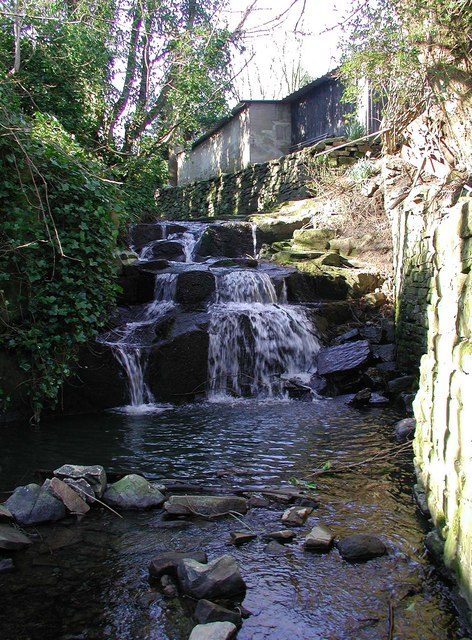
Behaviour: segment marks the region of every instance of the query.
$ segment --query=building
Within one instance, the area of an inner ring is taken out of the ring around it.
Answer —
[[[179,152],[176,157],[176,184],[181,185],[210,178],[221,173],[237,172],[252,164],[266,162],[315,143],[325,138],[346,135],[346,116],[354,113],[365,133],[373,133],[380,128],[380,109],[373,102],[367,86],[358,105],[342,102],[343,86],[333,71],[280,100],[252,100],[240,102],[229,115],[221,120],[211,129],[194,141],[189,152]]]

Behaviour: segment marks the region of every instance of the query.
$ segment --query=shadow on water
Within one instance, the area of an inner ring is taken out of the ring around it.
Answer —
[[[267,555],[262,538],[240,548],[228,547],[229,531],[241,529],[241,524],[232,518],[215,521],[164,521],[161,512],[125,513],[122,521],[105,510],[94,510],[81,521],[37,527],[38,541],[32,548],[16,556],[17,572],[0,576],[0,634],[3,640],[64,640],[69,639],[186,640],[193,623],[178,601],[166,599],[147,582],[147,565],[157,551],[169,549],[203,549],[213,558],[229,551],[234,555],[249,586],[244,605],[253,613],[237,636],[241,640],[352,640],[377,640],[387,637],[389,602],[395,603],[395,638],[408,640],[455,640],[460,637],[456,615],[446,590],[431,573],[423,555],[424,524],[411,498],[412,468],[407,454],[378,466],[336,476],[324,476],[317,481],[320,505],[282,556]],[[365,459],[390,443],[394,411],[377,409],[363,413],[345,406],[342,402],[325,400],[317,403],[285,402],[266,404],[253,401],[185,406],[156,415],[107,414],[58,420],[39,432],[15,425],[2,430],[0,490],[7,491],[19,483],[32,481],[34,468],[54,468],[67,461],[85,464],[100,463],[111,470],[138,470],[153,478],[183,477],[228,491],[252,484],[278,485],[292,477],[302,478],[327,461]],[[355,532],[373,532],[388,545],[389,555],[364,564],[347,564],[335,550],[323,556],[304,553],[301,543],[309,528],[319,521],[331,526],[338,537]],[[281,505],[273,504],[268,508],[250,510],[244,522],[259,532],[280,528]],[[238,473],[220,479],[215,472],[224,468],[238,468]]]

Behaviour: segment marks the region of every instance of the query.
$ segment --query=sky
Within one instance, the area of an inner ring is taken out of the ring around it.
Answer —
[[[352,0],[290,0],[256,0],[256,4],[245,26],[247,34],[244,40],[245,52],[234,59],[235,86],[236,90],[232,102],[244,99],[279,99],[294,90],[293,84],[298,76],[304,74],[306,80],[318,78],[337,66],[339,59],[338,43],[341,29],[335,27],[352,6]],[[231,27],[239,22],[242,13],[251,2],[250,0],[230,0],[228,19]],[[287,9],[287,13],[282,18],[276,19]]]

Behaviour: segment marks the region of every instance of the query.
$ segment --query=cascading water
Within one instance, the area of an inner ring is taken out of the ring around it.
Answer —
[[[272,398],[283,396],[283,374],[305,374],[311,372],[319,346],[319,341],[307,316],[303,309],[277,303],[286,303],[286,289],[282,285],[279,297],[268,274],[241,270],[228,273],[218,279],[217,302],[211,309],[209,352],[209,398],[214,399],[235,396],[252,396]]]
[[[257,245],[257,227],[256,223],[252,222],[251,224],[251,228],[253,245],[253,256],[254,258],[258,258]]]

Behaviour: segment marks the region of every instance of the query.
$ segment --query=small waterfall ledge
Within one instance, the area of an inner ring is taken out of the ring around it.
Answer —
[[[316,371],[316,356],[320,347],[320,339],[314,323],[312,309],[302,304],[289,304],[287,300],[287,279],[293,270],[254,260],[257,253],[257,235],[253,224],[236,230],[242,239],[240,248],[225,240],[231,257],[221,255],[222,249],[218,246],[218,255],[200,255],[200,247],[204,244],[203,251],[208,251],[207,232],[218,226],[193,222],[159,222],[154,225],[146,225],[146,242],[136,242],[133,248],[139,252],[139,266],[146,278],[154,278],[153,296],[147,303],[123,308],[119,325],[98,340],[110,348],[128,380],[129,405],[124,409],[137,412],[163,408],[159,402],[173,400],[174,390],[176,403],[202,397],[212,401],[230,401],[243,397],[262,399],[288,399],[287,380],[294,378],[307,382]]]

